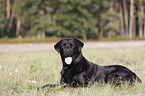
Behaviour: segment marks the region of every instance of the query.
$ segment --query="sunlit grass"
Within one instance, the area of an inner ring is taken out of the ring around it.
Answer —
[[[46,95],[46,96],[50,95],[55,96],[132,96],[134,95],[139,96],[143,96],[145,93],[144,88],[145,90],[145,82],[144,84],[145,76],[145,48],[143,47],[134,47],[130,48],[107,48],[87,49],[83,49],[83,55],[90,61],[96,63],[100,65],[108,65],[117,64],[126,66],[134,72],[142,79],[143,83],[138,83],[133,86],[123,85],[125,86],[117,87],[112,86],[114,85],[106,84],[102,86],[94,85],[88,87],[82,88],[70,88],[60,89],[60,86],[50,89],[51,88],[46,88],[42,90],[38,91],[36,89],[41,86],[45,84],[55,84],[59,83],[60,79],[60,73],[62,66],[61,60],[59,55],[56,51],[52,50],[47,51],[27,52],[18,52],[12,53],[14,52],[8,52],[0,53],[0,96],[6,96],[10,95],[17,96],[15,95],[22,96],[42,96]]]
[[[58,42],[61,38],[56,37],[52,37],[40,38],[33,38],[27,37],[21,38],[17,37],[19,38],[0,38],[0,44],[18,44],[33,43],[51,43]],[[141,38],[137,37],[131,38],[131,39],[127,37],[115,37],[113,38],[106,38],[98,39],[100,38],[92,39],[86,39],[88,40],[81,39],[79,40],[86,42],[95,42],[93,41],[98,42],[96,41],[103,42],[108,42],[112,41],[110,42],[123,41],[138,41],[145,40],[145,38]]]

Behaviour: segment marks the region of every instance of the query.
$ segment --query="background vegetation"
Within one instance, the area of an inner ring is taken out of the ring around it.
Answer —
[[[20,36],[25,37],[36,37],[40,38],[49,37],[70,37],[74,36],[79,38],[88,39],[94,39],[108,37],[110,38],[115,37],[130,37],[128,38],[138,37],[140,38],[145,37],[145,0],[22,0],[0,0],[0,37],[5,37],[7,38],[12,37],[16,37]]]
[[[104,86],[100,86],[94,85],[89,87],[81,88],[73,88],[59,89],[59,87],[50,89],[46,89],[38,91],[37,92],[36,88],[41,86],[47,84],[59,83],[60,78],[61,64],[61,60],[58,54],[53,50],[49,50],[48,47],[54,47],[52,46],[45,46],[46,50],[44,51],[40,50],[34,51],[35,47],[37,49],[32,43],[51,42],[57,42],[60,38],[65,37],[76,37],[88,42],[88,39],[92,40],[96,39],[102,41],[107,41],[109,37],[109,41],[128,40],[145,40],[145,0],[22,0],[0,0],[0,66],[0,96],[14,95],[15,96],[35,96],[39,95],[46,96],[50,95],[59,96],[83,96],[87,95],[96,96],[120,96],[124,95],[129,96],[134,96],[132,95],[140,96],[145,94],[145,76],[145,54],[144,56],[145,50],[144,46],[140,47],[106,48],[84,49],[83,53],[88,60],[101,65],[107,65],[118,64],[123,65],[127,67],[137,74],[141,79],[144,83],[137,83],[133,86],[127,86],[115,87],[109,84],[105,84]],[[4,43],[19,43],[19,45],[11,44],[9,49]],[[22,43],[30,43],[23,48]],[[32,50],[28,52],[29,46],[32,46]],[[39,44],[39,48],[44,47]],[[16,47],[19,49],[25,51],[19,51]],[[12,49],[16,49],[15,51]]]

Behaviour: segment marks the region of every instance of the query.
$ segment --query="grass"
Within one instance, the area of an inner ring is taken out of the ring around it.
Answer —
[[[28,52],[15,52],[17,53],[9,52],[0,52],[0,67],[1,65],[0,72],[0,96],[9,96],[7,95],[14,96],[63,96],[134,96],[143,96],[145,93],[145,82],[144,84],[145,78],[145,48],[143,47],[133,47],[129,48],[108,48],[88,49],[84,49],[83,52],[84,56],[90,61],[91,61],[100,65],[107,65],[118,64],[126,66],[134,72],[142,79],[143,83],[137,83],[132,86],[125,85],[120,87],[114,87],[113,85],[107,84],[103,86],[91,85],[93,86],[82,88],[69,88],[61,89],[58,87],[49,89],[46,88],[42,90],[38,91],[36,89],[41,86],[45,84],[55,84],[59,83],[60,77],[60,73],[62,66],[61,60],[59,55],[58,54],[58,53],[53,50],[44,51]],[[29,81],[31,81],[37,81],[33,83]],[[9,73],[13,74],[11,75],[11,77]]]
[[[41,38],[37,39],[39,38],[32,38],[26,37],[24,38],[0,38],[0,44],[18,44],[33,43],[50,43],[57,42],[62,38],[53,37]],[[117,41],[128,41],[135,40],[133,41],[141,40],[145,40],[145,38],[134,37],[131,39],[127,37],[115,37],[111,38],[107,38],[97,39],[93,39],[83,40],[82,38],[82,41],[89,42],[95,42],[93,41],[98,42],[109,42],[112,41],[110,42],[114,41],[112,42]]]
[[[0,43],[3,44],[15,44],[28,43],[47,43],[56,42],[60,40],[60,38],[52,37],[48,37],[50,38],[39,38],[41,39],[35,38],[0,38]]]

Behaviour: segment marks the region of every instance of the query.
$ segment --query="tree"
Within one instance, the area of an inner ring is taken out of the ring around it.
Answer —
[[[29,32],[33,26],[36,19],[38,19],[38,10],[37,12],[38,8],[37,10],[39,3],[40,5],[41,0],[37,0],[37,2],[33,0],[29,1],[31,0],[26,0],[22,2],[21,0],[17,0],[16,3],[15,11],[16,9],[15,16],[17,22],[16,25],[16,33],[15,31],[16,36],[20,35],[24,35],[24,36],[29,34]]]
[[[10,18],[9,17],[9,22],[7,28],[7,32],[10,33],[13,21],[14,17],[15,9],[15,2],[13,0],[13,6]]]
[[[110,5],[108,1],[109,0],[100,0],[100,5],[99,3],[100,6],[99,7],[100,11],[96,13],[100,13],[98,15],[99,20],[98,21],[99,23],[98,24],[99,26],[100,38],[103,38],[105,34],[104,31],[106,30],[104,29],[105,25],[109,19],[106,13],[106,12],[110,10],[108,10],[110,6]]]
[[[126,5],[127,0],[123,0],[123,4],[124,14],[125,24],[125,28],[126,36],[128,36],[128,14],[127,3]]]
[[[143,4],[142,0],[139,0],[139,14],[138,12],[139,21],[138,19],[139,25],[139,37],[143,37],[143,21],[142,17],[144,9],[143,5],[142,2]]]
[[[144,21],[144,39],[145,37],[145,7],[143,7],[144,12],[143,10],[142,20]],[[143,6],[145,6],[145,0],[142,1]]]
[[[133,21],[134,17],[133,13],[134,11],[134,0],[130,0],[130,17],[129,30],[129,38],[132,38],[133,34],[132,35],[133,31]]]
[[[4,36],[13,37],[17,37],[18,35],[27,36],[36,36],[42,38],[46,36],[68,37],[72,37],[74,36],[79,38],[88,39],[97,39],[98,37],[102,38],[106,37],[125,36],[131,38],[134,36],[145,37],[145,11],[144,13],[145,0],[90,0],[37,0],[24,0],[23,2],[20,0],[0,0],[0,33],[0,37],[6,37]]]
[[[35,10],[38,10],[37,17],[38,18],[34,20],[34,24],[30,31],[30,34],[33,35],[38,35],[37,37],[41,38],[45,38],[45,35],[46,33],[50,35],[54,34],[56,32],[55,19],[53,13],[54,9],[53,11],[53,7],[50,6],[54,6],[51,0],[50,1],[44,0],[40,0],[40,3],[36,6],[38,6],[38,9]]]
[[[7,17],[7,21],[6,28],[7,34],[9,34],[8,30],[7,30],[9,26],[7,25],[9,25],[10,17],[10,0],[6,0],[6,8],[7,12],[6,13]]]
[[[82,0],[60,0],[56,5],[60,7],[56,8],[57,12],[56,17],[57,35],[61,36],[62,37],[70,37],[75,36],[80,37],[84,39],[87,39],[88,34],[96,34],[96,36],[97,38],[97,32],[98,30],[96,26],[97,22],[97,20],[93,15],[93,11],[96,12],[93,10],[97,10],[97,7],[95,7],[96,2],[92,0],[90,1],[91,0],[86,0],[82,2]]]
[[[5,15],[5,9],[6,5],[5,4],[5,0],[0,0],[0,37],[4,37],[5,36],[5,32],[4,31],[5,25],[7,21],[7,19]]]
[[[117,24],[117,20],[119,17],[119,13],[115,10],[114,9],[115,0],[113,3],[113,0],[111,0],[110,3],[110,7],[108,11],[106,12],[106,16],[109,17],[108,20],[108,22],[104,28],[107,32],[107,34],[109,38],[114,37],[116,36],[117,26],[118,28]]]
[[[119,2],[119,7],[120,17],[120,21],[121,29],[120,27],[121,31],[121,36],[125,36],[125,35],[124,22],[123,17],[122,4],[122,2]]]
[[[10,0],[7,0],[6,3],[7,15],[7,20],[9,20],[10,16]]]

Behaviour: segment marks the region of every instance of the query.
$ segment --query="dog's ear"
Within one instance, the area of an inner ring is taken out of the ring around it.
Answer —
[[[73,38],[76,43],[77,43],[78,49],[80,52],[83,47],[84,45],[84,43],[79,40],[75,38]]]
[[[60,52],[60,46],[63,39],[61,40],[56,44],[55,43],[54,47],[57,52]]]

